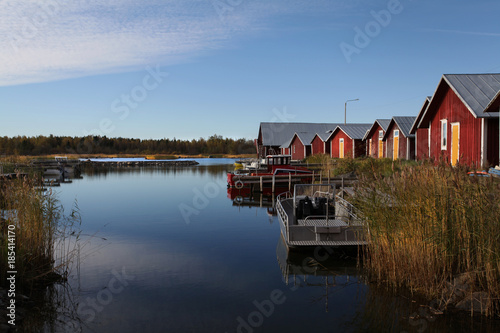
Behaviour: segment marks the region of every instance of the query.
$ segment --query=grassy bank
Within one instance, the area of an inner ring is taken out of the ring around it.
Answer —
[[[330,169],[335,175],[354,171],[359,177],[354,205],[362,212],[368,223],[370,244],[366,249],[364,263],[374,280],[396,287],[406,287],[432,300],[439,300],[441,309],[478,294],[484,298],[477,306],[483,307],[482,312],[492,316],[500,314],[500,183],[497,178],[472,177],[467,174],[467,167],[461,166],[455,168],[445,164],[437,165],[411,162],[367,159],[341,161],[324,159],[323,173]]]

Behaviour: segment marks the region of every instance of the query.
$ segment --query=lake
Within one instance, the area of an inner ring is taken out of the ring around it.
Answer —
[[[82,178],[55,189],[66,213],[77,203],[82,219],[79,253],[65,287],[56,287],[58,304],[53,305],[56,315],[43,318],[46,331],[94,332],[385,332],[416,332],[499,331],[498,322],[461,314],[432,316],[425,302],[405,292],[391,292],[368,282],[362,270],[358,267],[354,251],[334,251],[327,249],[288,252],[281,239],[278,220],[271,207],[260,207],[260,198],[255,198],[252,206],[240,205],[229,198],[226,186],[226,171],[233,170],[232,159],[201,159],[199,166],[182,168],[159,168],[153,167],[89,170],[83,171]]]

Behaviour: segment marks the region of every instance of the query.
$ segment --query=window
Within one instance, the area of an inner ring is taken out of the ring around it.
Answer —
[[[442,119],[441,122],[441,148],[442,150],[446,150],[447,148],[447,121],[446,119]]]
[[[295,144],[293,147],[293,153],[295,153]]]

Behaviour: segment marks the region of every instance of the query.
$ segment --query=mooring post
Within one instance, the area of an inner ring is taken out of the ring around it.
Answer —
[[[273,175],[272,180],[272,192],[274,195],[275,191],[275,175]]]
[[[260,191],[262,194],[263,190],[263,178],[264,177],[260,176]]]
[[[291,173],[289,173],[289,191],[291,191],[291,185],[292,179],[291,181],[292,177]]]

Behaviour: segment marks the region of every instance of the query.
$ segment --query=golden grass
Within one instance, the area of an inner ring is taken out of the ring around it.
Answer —
[[[473,290],[488,292],[491,299],[500,300],[500,182],[493,178],[472,177],[468,176],[464,167],[453,168],[444,164],[437,167],[429,166],[405,166],[391,176],[383,177],[376,173],[366,173],[360,177],[355,205],[364,215],[368,222],[370,243],[364,261],[366,266],[379,281],[386,281],[395,286],[406,286],[431,298],[440,297],[447,282],[460,273],[469,273],[471,277],[471,286]],[[490,314],[495,310],[490,309]]]

